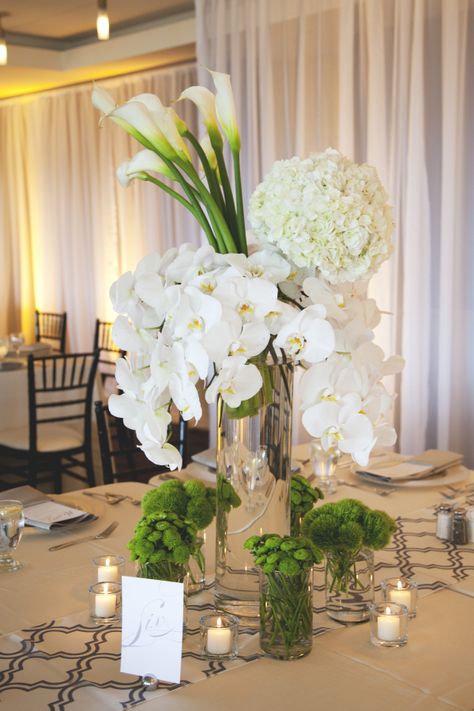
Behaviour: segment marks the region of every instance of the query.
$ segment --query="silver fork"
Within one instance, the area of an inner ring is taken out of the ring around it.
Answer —
[[[95,535],[91,535],[76,539],[72,541],[67,542],[53,546],[48,549],[50,551],[55,551],[84,542],[90,541],[98,539],[104,539],[110,536],[117,527],[119,522],[114,521],[105,529],[100,533]]]

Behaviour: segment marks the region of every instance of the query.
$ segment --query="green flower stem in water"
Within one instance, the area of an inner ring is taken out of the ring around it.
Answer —
[[[363,589],[364,585],[360,582],[357,575],[356,560],[360,551],[353,553],[347,552],[343,552],[336,554],[327,555],[326,562],[327,574],[331,581],[329,588],[330,593],[338,593],[340,592],[347,593],[350,589],[357,590],[357,588]]]
[[[163,561],[158,563],[140,563],[138,570],[138,577],[150,579],[163,580],[173,582],[183,582],[187,572],[187,567],[183,565],[177,564],[167,561]]]
[[[260,600],[260,615],[261,645],[263,650],[271,654],[288,658],[299,656],[303,653],[304,649],[298,645],[310,646],[312,638],[312,609],[311,570],[305,570],[296,575],[288,576],[278,572],[268,573],[265,577],[264,587]]]

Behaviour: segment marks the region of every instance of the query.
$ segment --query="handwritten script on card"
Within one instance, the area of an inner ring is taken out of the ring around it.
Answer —
[[[142,676],[152,675],[161,680],[176,683],[180,682],[183,629],[183,584],[171,582],[122,576],[122,637],[121,672]]]

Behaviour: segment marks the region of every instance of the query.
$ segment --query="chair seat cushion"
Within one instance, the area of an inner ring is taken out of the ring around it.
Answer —
[[[53,423],[38,426],[38,439],[37,444],[39,452],[56,452],[81,447],[84,443],[82,431],[80,431],[73,426],[64,425]],[[4,446],[19,450],[25,451],[29,451],[29,432],[28,427],[23,427],[0,430],[0,446]]]

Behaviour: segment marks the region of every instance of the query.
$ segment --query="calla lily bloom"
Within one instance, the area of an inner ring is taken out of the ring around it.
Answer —
[[[165,157],[171,160],[175,159],[177,154],[175,150],[158,126],[151,113],[144,103],[137,101],[130,101],[113,110],[113,111],[107,115],[143,145],[143,138]]]
[[[133,179],[137,178],[143,180],[147,180],[149,172],[155,172],[163,175],[171,179],[175,176],[170,169],[159,157],[156,153],[148,149],[144,149],[136,154],[132,159],[121,164],[117,170],[116,173],[120,183],[123,187],[127,187]]]
[[[215,101],[217,117],[224,133],[229,143],[231,150],[236,152],[240,150],[240,138],[237,121],[234,98],[230,79],[230,75],[220,72],[210,71],[212,77],[217,91]]]
[[[205,87],[199,86],[192,86],[182,92],[178,100],[189,99],[197,106],[202,116],[204,124],[209,135],[212,145],[216,147],[222,147],[223,143],[222,137],[220,133],[217,121],[216,106],[216,97],[210,90]]]
[[[217,171],[217,158],[215,152],[213,148],[208,133],[201,139],[200,144],[206,156],[212,170]]]
[[[92,94],[92,102],[95,108],[101,111],[107,116],[118,107],[110,94],[104,89],[98,85],[94,83]]]

